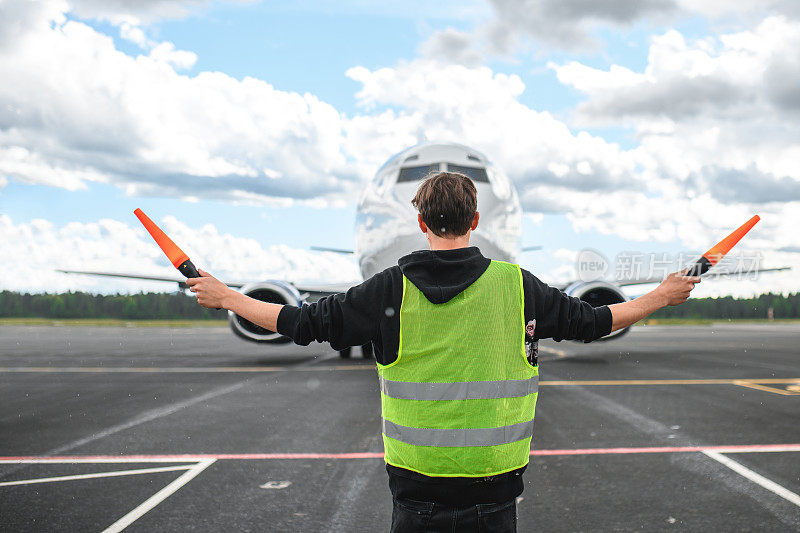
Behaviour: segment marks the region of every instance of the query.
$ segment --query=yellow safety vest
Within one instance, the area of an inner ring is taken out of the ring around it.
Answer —
[[[538,389],[538,368],[529,364],[525,356],[524,293],[519,265],[493,260],[487,270],[471,285],[448,302],[433,305],[404,275],[402,303],[400,313],[400,340],[397,360],[389,365],[378,365],[381,391],[383,439],[386,463],[430,476],[455,477],[480,477],[498,474],[520,468],[528,463]]]

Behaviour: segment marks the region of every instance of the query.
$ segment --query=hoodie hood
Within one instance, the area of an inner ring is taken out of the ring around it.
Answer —
[[[471,285],[486,271],[492,261],[484,256],[476,246],[449,250],[419,250],[400,258],[398,262],[401,271],[423,294],[431,303],[438,304],[447,302]]]

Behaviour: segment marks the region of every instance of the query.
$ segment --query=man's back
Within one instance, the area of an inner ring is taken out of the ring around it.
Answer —
[[[538,369],[527,362],[524,345],[523,296],[520,268],[516,265],[493,260],[482,275],[470,285],[446,302],[431,303],[409,279],[405,278],[400,315],[400,346],[397,360],[389,365],[377,365],[381,381],[382,423],[386,463],[430,476],[449,477],[484,477],[500,474],[523,467],[528,463],[537,390]]]
[[[278,317],[278,332],[294,339],[296,343],[306,345],[313,341],[328,341],[334,349],[373,343],[377,364],[388,366],[395,362],[400,348],[400,320],[404,276],[432,304],[446,303],[469,287],[484,274],[491,263],[475,246],[450,250],[421,250],[400,258],[397,267],[389,268],[343,294],[333,295],[301,308],[285,306]],[[520,335],[524,335],[524,324],[537,319],[536,337],[577,338],[588,340],[607,334],[611,326],[610,313],[606,307],[596,309],[545,284],[523,269],[522,274],[524,323],[520,320]],[[521,494],[523,487],[521,475],[524,467],[499,475],[480,477],[435,477],[387,464],[392,492],[410,499],[458,505],[506,501]]]

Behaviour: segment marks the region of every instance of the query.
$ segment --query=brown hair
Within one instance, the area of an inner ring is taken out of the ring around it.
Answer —
[[[440,172],[424,180],[411,203],[420,213],[425,224],[435,235],[445,238],[452,238],[465,235],[470,228],[476,212],[477,204],[477,193],[475,185],[470,178],[460,173],[446,172]]]

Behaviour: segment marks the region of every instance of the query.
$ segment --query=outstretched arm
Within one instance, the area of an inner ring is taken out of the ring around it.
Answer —
[[[251,298],[231,289],[206,272],[200,270],[201,277],[188,279],[187,283],[197,296],[199,305],[212,308],[225,308],[258,325],[291,338],[296,344],[307,345],[313,341],[328,342],[337,350],[350,346],[364,345],[376,338],[381,319],[387,319],[385,302],[391,302],[392,287],[388,270],[378,274],[343,293],[333,294],[311,304],[300,307],[268,303]]]
[[[277,317],[284,305],[259,301],[247,296],[232,289],[203,270],[199,270],[201,277],[187,279],[186,283],[197,296],[198,304],[208,308],[225,308],[250,321],[271,331],[277,331]]]
[[[683,275],[688,271],[685,270],[671,274],[654,290],[636,299],[622,303],[609,305],[612,315],[612,332],[627,327],[648,316],[657,310],[668,305],[672,306],[681,304],[687,300],[695,284],[700,282],[700,277],[687,277]]]

